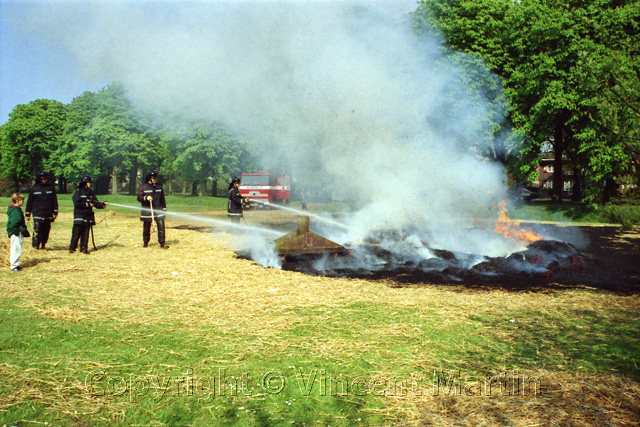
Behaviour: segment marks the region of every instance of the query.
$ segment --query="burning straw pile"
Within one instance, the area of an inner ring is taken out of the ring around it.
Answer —
[[[588,255],[581,253],[570,244],[554,240],[544,240],[540,237],[529,242],[527,249],[502,257],[494,257],[477,254],[452,251],[432,246],[428,240],[417,240],[414,230],[396,230],[389,232],[377,232],[372,234],[362,243],[354,245],[345,245],[350,249],[342,256],[326,255],[287,257],[283,268],[290,270],[314,274],[360,277],[387,275],[409,274],[423,279],[431,278],[439,283],[446,282],[452,283],[469,281],[474,282],[483,281],[489,283],[496,280],[537,278],[550,279],[555,277],[571,276],[578,278],[584,273],[589,261]],[[532,232],[526,231],[528,237]]]

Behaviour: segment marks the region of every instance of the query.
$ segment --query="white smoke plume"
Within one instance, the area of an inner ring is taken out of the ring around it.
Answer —
[[[396,1],[235,1],[179,2],[52,2],[24,8],[25,29],[64,44],[76,55],[86,75],[122,81],[136,105],[169,117],[174,115],[218,121],[264,145],[274,158],[265,158],[265,165],[285,164],[292,175],[304,181],[321,179],[361,207],[347,222],[351,231],[325,229],[327,234],[342,243],[358,242],[374,230],[415,230],[414,236],[399,250],[430,256],[428,247],[416,247],[416,241],[428,241],[430,247],[494,256],[504,255],[524,247],[492,232],[491,220],[478,227],[478,220],[497,217],[496,203],[505,197],[504,170],[500,165],[477,157],[472,147],[488,133],[481,123],[486,114],[494,114],[489,103],[479,102],[479,95],[464,85],[465,73],[446,61],[438,41],[416,37],[411,26],[406,3]]]
[[[242,252],[248,254],[252,260],[265,267],[278,268],[278,269],[282,267],[282,261],[277,252],[274,242],[263,235],[250,232],[244,232],[232,232],[233,240],[233,245]]]

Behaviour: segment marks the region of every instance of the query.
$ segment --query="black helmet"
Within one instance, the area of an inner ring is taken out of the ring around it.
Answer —
[[[232,184],[236,183],[240,184],[241,182],[240,178],[236,177],[235,176],[232,180]]]
[[[151,179],[152,177],[157,179],[158,178],[158,174],[157,171],[153,171],[152,169],[147,175],[145,179],[147,181],[149,181],[150,177]]]
[[[92,182],[90,175],[86,174],[82,176],[81,181],[81,182],[85,183],[90,182],[88,183]]]
[[[36,176],[38,180],[44,178],[48,179],[48,174],[44,171],[39,171]]]

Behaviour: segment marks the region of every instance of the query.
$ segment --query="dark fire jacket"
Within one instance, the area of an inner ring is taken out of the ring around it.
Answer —
[[[76,190],[72,198],[74,209],[74,225],[95,225],[95,216],[93,212],[93,209],[89,203],[93,203],[93,207],[100,209],[104,209],[105,204],[99,201],[91,189],[86,187],[81,187]]]
[[[157,220],[165,217],[164,211],[166,211],[166,204],[165,197],[162,185],[157,183],[154,185],[148,182],[146,182],[139,188],[137,200],[141,203],[141,210],[140,221],[152,221],[152,219],[150,207],[153,207],[153,213]],[[147,195],[152,197],[152,206],[146,199]]]
[[[229,189],[228,213],[228,216],[242,216],[243,214],[242,204],[243,198],[240,194],[238,189],[234,186]]]
[[[28,219],[32,214],[35,221],[54,221],[53,216],[58,214],[58,202],[54,184],[43,184],[37,183],[30,189],[25,209],[25,215]]]

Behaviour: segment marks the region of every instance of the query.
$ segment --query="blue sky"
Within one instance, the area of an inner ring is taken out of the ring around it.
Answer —
[[[81,76],[76,58],[64,48],[50,41],[40,39],[28,33],[21,31],[22,23],[18,11],[21,6],[28,2],[24,0],[0,0],[0,124],[7,122],[9,114],[17,104],[25,104],[37,99],[53,99],[67,103],[86,90],[95,91],[107,85],[107,81],[85,81]]]
[[[160,27],[164,26],[164,36],[172,43],[170,25],[174,21],[197,22],[197,10],[209,11],[223,9],[225,4],[233,4],[241,0],[194,0],[190,2],[167,0],[147,1],[143,0],[0,0],[0,124],[5,123],[14,107],[19,104],[25,104],[38,99],[51,99],[66,103],[86,91],[97,91],[115,80],[127,80],[131,74],[122,70],[128,65],[127,60],[117,63],[121,59],[122,49],[113,54],[112,49],[126,46],[139,40],[147,40],[145,32],[135,32],[141,27],[154,24]],[[353,0],[385,5],[395,12],[404,14],[416,8],[416,0]],[[319,1],[315,0],[289,0],[292,4]],[[111,42],[119,38],[121,29],[124,42]],[[257,0],[269,5],[270,0]],[[149,75],[157,70],[150,68]],[[134,24],[126,26],[128,20]]]

